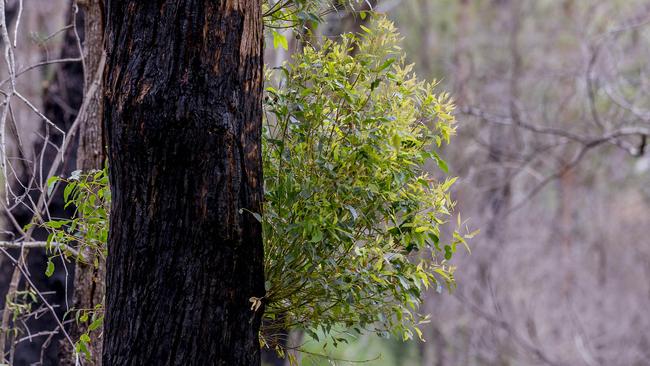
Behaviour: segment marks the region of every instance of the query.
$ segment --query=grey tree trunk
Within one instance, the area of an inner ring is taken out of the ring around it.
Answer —
[[[79,146],[77,152],[77,168],[85,172],[102,168],[106,158],[102,124],[101,120],[103,111],[101,93],[102,89],[101,82],[105,59],[103,50],[104,40],[104,27],[103,4],[101,0],[78,0],[77,4],[83,13],[84,25],[83,33],[84,37],[83,45],[84,71],[83,88],[84,104],[79,116]],[[105,286],[105,260],[99,256],[96,267],[93,260],[86,262],[77,262],[75,270],[73,296],[73,309],[78,310],[93,309],[104,302]],[[91,337],[92,342],[89,346],[90,359],[83,359],[84,363],[97,366],[101,365],[102,343],[100,336],[102,332],[101,328],[92,332]],[[77,358],[74,348],[67,342],[63,342],[60,365],[75,365]],[[83,323],[72,322],[69,330],[72,340],[78,340],[80,336],[88,331],[89,322]]]

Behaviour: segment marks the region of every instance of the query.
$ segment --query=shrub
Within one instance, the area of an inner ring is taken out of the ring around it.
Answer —
[[[345,34],[339,42],[328,40],[318,49],[308,46],[288,64],[270,73],[280,81],[267,88],[263,150],[265,185],[264,228],[266,267],[266,334],[272,334],[280,328],[300,327],[317,339],[316,328],[327,334],[337,325],[385,333],[390,331],[408,339],[418,333],[417,324],[424,319],[417,312],[424,290],[430,286],[453,285],[453,267],[447,264],[457,244],[464,243],[464,238],[456,232],[450,245],[440,246],[441,227],[454,205],[448,192],[455,178],[436,179],[423,168],[430,159],[438,163],[440,177],[447,174],[447,166],[436,151],[454,132],[453,106],[447,94],[434,94],[435,83],[420,82],[400,55],[399,38],[391,22],[380,17],[360,35]]]

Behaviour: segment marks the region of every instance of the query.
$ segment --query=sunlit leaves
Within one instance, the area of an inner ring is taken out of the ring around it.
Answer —
[[[377,19],[358,36],[346,35],[339,41],[327,41],[318,49],[307,47],[288,64],[277,70],[278,85],[267,85],[263,148],[266,201],[263,217],[266,261],[267,296],[265,334],[272,334],[274,329],[299,326],[311,334],[318,328],[325,336],[335,326],[355,327],[384,334],[388,330],[406,339],[421,335],[415,329],[422,318],[417,310],[425,290],[431,286],[453,285],[453,267],[447,264],[459,239],[451,238],[451,243],[440,247],[441,228],[454,206],[448,192],[455,179],[444,178],[449,168],[436,150],[454,134],[453,106],[447,94],[434,94],[434,85],[418,81],[412,71],[412,66],[404,64],[398,44],[399,39],[391,23],[384,19]],[[431,175],[422,167],[432,160],[441,170]]]
[[[272,30],[273,41],[273,45],[276,49],[280,47],[281,47],[285,50],[288,50],[288,43],[287,39],[285,35],[281,34],[275,30]]]

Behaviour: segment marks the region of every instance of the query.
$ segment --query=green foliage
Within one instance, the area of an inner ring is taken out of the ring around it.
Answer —
[[[288,50],[288,42],[285,36],[274,30],[272,30],[273,40],[273,44],[274,48],[282,47],[284,50]]]
[[[264,1],[262,4],[262,11],[265,29],[270,30],[272,43],[274,48],[282,48],[288,51],[288,45],[287,34],[282,34],[278,30],[288,29],[292,32],[286,32],[299,39],[303,42],[309,39],[313,35],[312,32],[318,25],[324,21],[324,16],[331,13],[339,12],[350,13],[364,20],[371,12],[367,10],[359,10],[371,4],[366,0],[279,0],[277,1]]]
[[[108,217],[110,198],[107,169],[82,174],[81,170],[73,172],[69,178],[53,177],[48,182],[48,192],[52,192],[56,183],[64,186],[63,195],[66,208],[73,206],[76,211],[71,219],[54,219],[47,221],[42,225],[50,232],[47,241],[50,249],[54,249],[52,244],[56,244],[68,256],[76,255],[78,260],[91,263],[97,268],[99,258],[106,256],[106,244],[108,233]],[[50,259],[45,273],[50,276],[55,269]],[[72,253],[68,248],[77,247],[76,253]]]
[[[323,16],[332,12],[348,10],[354,12],[367,0],[286,0],[268,1],[262,2],[262,11],[265,27],[270,28],[291,28],[300,32],[313,26],[323,21]],[[360,12],[360,16],[365,17],[368,12]]]
[[[30,287],[28,287],[24,290],[20,291],[16,291],[14,297],[6,296],[5,300],[7,303],[7,310],[12,313],[12,321],[15,323],[19,317],[23,316],[27,316],[32,313],[33,306],[37,303],[37,295],[35,291]],[[14,334],[18,334],[19,328],[15,327],[10,330],[14,332]]]
[[[265,184],[264,228],[267,287],[264,337],[281,328],[300,327],[317,340],[316,328],[327,334],[337,325],[384,334],[389,330],[407,340],[420,333],[416,326],[424,319],[417,311],[424,290],[433,285],[440,291],[441,284],[453,285],[453,267],[447,263],[458,244],[465,240],[457,231],[451,244],[440,247],[441,228],[453,207],[449,192],[454,178],[437,179],[422,169],[428,161],[435,161],[442,171],[435,176],[444,176],[448,167],[435,151],[454,134],[453,106],[446,93],[434,94],[434,84],[419,82],[400,56],[399,38],[392,24],[387,19],[378,19],[361,35],[344,35],[340,42],[326,40],[319,50],[308,47],[278,72],[283,74],[278,87],[267,86],[263,148]],[[273,338],[262,340],[274,346]],[[341,339],[331,335],[334,344]]]
[[[102,327],[104,318],[103,313],[103,304],[98,304],[92,309],[81,309],[75,311],[75,320],[79,323],[86,323],[88,324],[86,332],[80,335],[80,339],[75,342],[75,351],[80,354],[84,355],[88,360],[91,356],[89,349],[92,341],[91,336],[91,332],[99,329]]]
[[[321,15],[325,7],[333,5],[329,2],[320,0],[279,0],[277,1],[264,1],[262,4],[262,10],[265,26],[268,28],[298,28],[301,26],[307,26],[322,22]]]
[[[100,258],[106,258],[107,252],[106,245],[108,233],[109,211],[111,194],[108,179],[107,168],[103,170],[84,173],[80,171],[73,172],[69,178],[53,177],[48,182],[48,191],[51,195],[56,184],[64,186],[63,195],[66,208],[72,205],[75,209],[75,213],[71,219],[54,219],[47,221],[42,225],[50,232],[47,240],[48,250],[54,253],[54,249],[62,250],[66,257],[73,257],[79,261],[98,267]],[[91,339],[91,332],[101,327],[103,320],[103,304],[98,304],[94,309],[74,309],[75,319],[78,323],[88,323],[87,332],[83,333],[75,344],[76,352],[90,358],[89,346]],[[51,256],[48,260],[45,273],[49,278],[54,272],[54,264]],[[73,254],[72,247],[76,248]]]
[[[255,311],[264,303],[264,325],[261,334],[261,343],[274,348],[278,344],[272,335],[276,330],[298,327],[317,340],[331,341],[335,345],[346,340],[331,330],[346,327],[361,332],[371,331],[387,336],[391,332],[406,340],[422,335],[416,326],[427,319],[417,312],[424,291],[432,286],[440,292],[444,284],[452,288],[454,267],[448,263],[457,247],[473,234],[462,235],[455,230],[448,245],[443,245],[441,228],[447,221],[454,206],[449,190],[455,179],[447,177],[448,168],[437,151],[454,133],[453,106],[447,94],[434,94],[435,83],[420,82],[400,55],[399,38],[392,24],[387,19],[378,19],[360,35],[344,35],[339,42],[327,41],[318,49],[308,47],[289,64],[275,71],[280,74],[279,85],[267,86],[265,100],[266,117],[263,128],[263,158],[265,181],[264,213],[250,213],[263,223],[265,252],[266,295],[261,299],[251,298]],[[43,225],[51,231],[48,242],[78,248],[77,260],[97,263],[97,258],[106,255],[110,194],[106,170],[49,181],[50,192],[55,184],[65,184],[64,194],[67,205],[74,205],[78,212],[72,219],[52,220]],[[77,321],[101,325],[101,307],[97,309],[77,309]],[[77,344],[78,352],[86,353],[89,335],[85,334]],[[431,162],[440,169],[431,176],[425,168]],[[50,275],[54,269],[49,261],[47,271]]]

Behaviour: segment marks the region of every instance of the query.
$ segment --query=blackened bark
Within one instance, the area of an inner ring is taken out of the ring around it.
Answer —
[[[249,298],[264,296],[261,226],[250,212],[260,212],[262,193],[261,151],[262,31],[260,0],[156,0],[107,0],[107,67],[105,75],[104,120],[107,135],[112,202],[107,269],[107,285],[103,361],[108,365],[260,365],[258,334],[262,309],[252,312]]]

